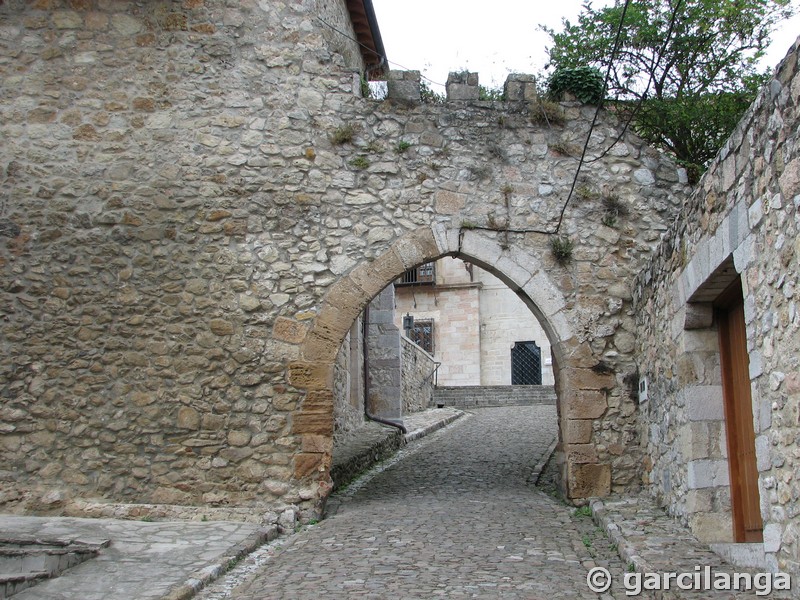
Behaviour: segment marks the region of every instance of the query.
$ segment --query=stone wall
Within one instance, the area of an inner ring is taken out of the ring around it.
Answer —
[[[732,540],[730,494],[719,351],[712,302],[738,274],[741,278],[747,335],[755,442],[765,546],[769,567],[800,575],[797,557],[800,552],[797,517],[798,405],[800,398],[800,316],[797,305],[797,289],[800,272],[800,176],[798,47],[796,43],[688,200],[680,218],[672,224],[650,266],[637,278],[635,294],[640,375],[648,382],[647,400],[642,404],[642,442],[647,454],[645,481],[650,491],[704,541],[728,541]]]
[[[333,412],[335,436],[346,435],[363,425],[365,405],[364,398],[365,392],[364,381],[363,319],[361,316],[353,325],[337,354],[334,371],[333,393],[334,397]]]
[[[437,364],[433,357],[426,352],[403,334],[401,338],[402,362],[402,409],[404,415],[424,410],[433,406],[433,400],[434,378]]]
[[[395,98],[381,104],[358,97],[358,73],[329,45],[330,31],[316,19],[316,1],[233,3],[216,0],[160,2],[20,0],[0,4],[0,236],[2,338],[0,435],[2,502],[7,510],[79,511],[90,501],[119,515],[143,515],[144,506],[200,507],[212,518],[267,518],[288,506],[315,511],[330,488],[335,359],[347,333],[370,299],[410,266],[445,255],[461,255],[488,269],[524,296],[551,339],[558,369],[563,478],[572,498],[631,488],[639,478],[636,409],[624,380],[636,368],[628,337],[634,329],[630,283],[685,198],[685,176],[671,162],[628,133],[615,143],[622,127],[612,113],[601,112],[587,150],[576,194],[564,209],[595,107],[563,103],[564,123],[544,122],[523,77],[511,81],[508,103],[454,101],[441,106],[417,105]],[[613,191],[628,209],[628,217],[611,227],[603,224],[603,195]],[[560,266],[548,250],[555,231],[576,242],[571,264]]]

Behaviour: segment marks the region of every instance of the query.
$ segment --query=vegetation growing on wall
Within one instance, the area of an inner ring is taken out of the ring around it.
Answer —
[[[608,96],[618,101],[618,108],[632,121],[635,131],[647,141],[669,151],[696,176],[702,171],[728,137],[766,78],[757,68],[757,61],[763,55],[776,24],[790,15],[793,9],[789,0],[745,0],[734,2],[714,0],[644,0],[635,2],[618,2],[611,6],[595,9],[587,3],[575,24],[565,20],[561,33],[544,27],[553,43],[548,51],[556,85],[566,85],[563,80],[590,66],[608,74],[607,83]]]

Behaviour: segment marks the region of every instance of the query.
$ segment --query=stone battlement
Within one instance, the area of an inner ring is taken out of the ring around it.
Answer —
[[[394,70],[389,72],[387,82],[388,93],[386,98],[406,103],[422,103],[421,86],[421,76],[419,71],[398,71]],[[446,85],[446,102],[462,103],[476,101],[480,99],[479,73],[465,72],[451,72],[448,77]],[[505,100],[509,102],[529,102],[535,100],[538,96],[535,77],[529,74],[515,74],[508,75],[503,87]]]

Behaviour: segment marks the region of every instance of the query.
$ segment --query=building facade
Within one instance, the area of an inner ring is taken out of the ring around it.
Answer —
[[[508,286],[490,273],[461,259],[443,258],[434,263],[415,267],[395,282],[396,309],[395,324],[403,329],[403,318],[410,315],[414,320],[414,329],[411,336],[440,363],[437,373],[437,384],[445,386],[490,386],[520,384],[554,385],[549,341],[535,316]]]

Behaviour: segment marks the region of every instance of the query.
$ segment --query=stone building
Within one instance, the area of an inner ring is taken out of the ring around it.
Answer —
[[[443,258],[438,261],[411,269],[395,282],[395,323],[398,328],[403,328],[403,316],[413,316],[415,340],[440,363],[436,377],[437,384],[445,386],[494,386],[518,384],[554,385],[549,342],[537,319],[511,289],[489,272],[459,259]]]
[[[475,73],[451,77],[445,105],[420,104],[418,74],[389,72],[389,99],[381,102],[362,97],[361,76],[386,65],[369,0],[228,1],[222,0],[7,0],[0,5],[0,248],[2,335],[0,339],[0,500],[4,509],[64,514],[277,520],[281,513],[317,514],[330,490],[330,465],[343,343],[358,336],[359,318],[372,299],[410,268],[446,257],[458,257],[491,273],[516,293],[541,324],[551,348],[559,414],[558,462],[562,489],[570,500],[648,489],[706,540],[717,525],[734,524],[722,437],[727,425],[714,304],[723,288],[740,277],[753,414],[758,498],[767,564],[799,576],[797,492],[798,322],[795,295],[798,265],[798,84],[796,46],[698,187],[692,191],[681,168],[624,129],[613,113],[591,107],[568,101],[555,108],[538,101],[531,76],[509,77],[505,102],[481,102]],[[553,238],[573,242],[571,260],[557,261],[551,252]],[[604,218],[609,202],[626,208],[616,223]]]
[[[800,398],[800,323],[796,291],[800,269],[800,157],[798,153],[799,82],[797,41],[686,202],[680,215],[667,230],[654,257],[637,279],[634,297],[637,319],[637,351],[643,393],[641,399],[641,442],[645,456],[643,479],[649,490],[700,539],[738,557],[748,553],[769,569],[800,575],[800,491],[795,480],[798,475],[798,402]]]

